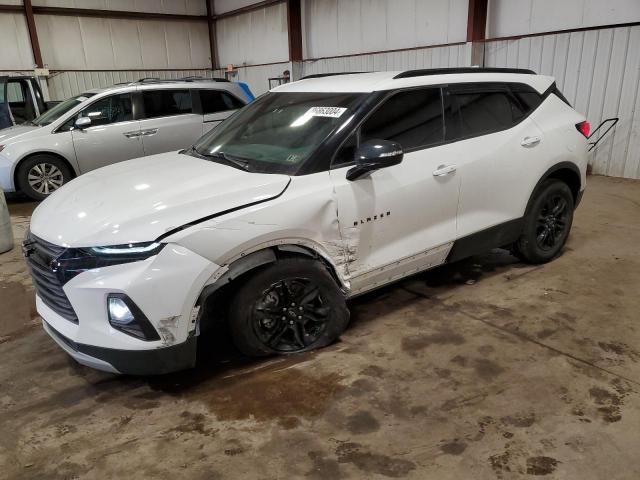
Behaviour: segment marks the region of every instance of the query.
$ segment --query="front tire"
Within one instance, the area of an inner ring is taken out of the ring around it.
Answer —
[[[559,254],[566,242],[572,225],[574,210],[574,200],[572,192],[566,183],[556,179],[549,179],[542,183],[535,193],[525,218],[523,232],[514,246],[513,253],[521,259],[529,263],[537,264],[549,262]]]
[[[336,340],[348,325],[349,315],[344,296],[323,264],[310,258],[283,258],[259,270],[248,279],[237,291],[232,301],[229,316],[230,329],[234,342],[239,350],[248,356],[261,356],[302,352],[326,346]]]
[[[43,154],[39,154],[31,157],[22,162],[18,168],[16,177],[18,189],[32,199],[38,201],[43,200],[56,190],[66,183],[71,180],[72,176],[70,169],[65,162],[58,158],[51,155]]]

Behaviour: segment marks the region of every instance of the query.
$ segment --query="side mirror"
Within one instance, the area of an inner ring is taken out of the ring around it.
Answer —
[[[355,153],[355,157],[356,165],[347,172],[346,178],[351,181],[355,180],[372,171],[396,165],[401,163],[404,154],[401,144],[386,140],[381,140],[373,139],[362,143]]]
[[[75,128],[80,129],[78,130],[83,130],[91,126],[92,120],[91,122],[91,118],[87,117],[81,117],[76,120],[74,124]]]

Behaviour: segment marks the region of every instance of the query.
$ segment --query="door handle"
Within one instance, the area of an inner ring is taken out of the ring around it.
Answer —
[[[142,132],[138,131],[133,131],[131,132],[124,132],[123,135],[128,138],[136,138],[140,136]]]
[[[444,176],[454,172],[458,169],[456,165],[441,165],[433,172],[433,176]]]
[[[537,136],[529,137],[530,136],[526,137],[522,140],[521,145],[524,147],[532,147],[537,145],[541,142],[541,138]]]
[[[158,133],[159,128],[156,128],[152,129],[142,130],[141,133],[142,136],[152,136]]]

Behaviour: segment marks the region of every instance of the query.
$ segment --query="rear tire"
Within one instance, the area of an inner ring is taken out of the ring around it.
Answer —
[[[261,356],[302,352],[326,346],[335,341],[348,325],[349,315],[344,296],[335,281],[322,263],[311,259],[294,257],[281,259],[259,270],[240,286],[232,300],[229,313],[229,323],[234,342],[239,350],[248,356]]]
[[[54,156],[46,154],[37,154],[23,161],[18,167],[16,177],[18,189],[32,199],[38,201],[43,200],[56,190],[72,179],[72,174],[67,164],[62,160]]]
[[[574,206],[573,194],[567,184],[557,179],[547,179],[535,192],[525,217],[523,231],[520,237],[512,248],[512,253],[523,261],[535,264],[546,263],[553,259],[559,254],[566,242],[572,225]]]

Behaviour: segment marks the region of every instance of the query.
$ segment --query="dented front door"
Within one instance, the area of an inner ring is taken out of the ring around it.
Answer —
[[[460,179],[453,170],[441,176],[437,174],[444,163],[448,163],[446,145],[407,153],[401,164],[372,172],[354,181],[346,180],[346,174],[350,166],[331,170],[331,176],[337,201],[340,230],[344,244],[349,256],[348,267],[351,286],[351,296],[418,271],[426,269],[444,262],[456,235],[456,218]]]

